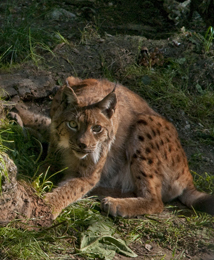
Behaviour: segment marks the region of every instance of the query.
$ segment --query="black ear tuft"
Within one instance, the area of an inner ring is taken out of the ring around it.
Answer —
[[[115,111],[116,106],[117,102],[117,98],[114,89],[111,93],[107,95],[104,99],[97,103],[97,106],[101,109],[102,113],[108,117],[109,118],[111,118],[113,114]]]

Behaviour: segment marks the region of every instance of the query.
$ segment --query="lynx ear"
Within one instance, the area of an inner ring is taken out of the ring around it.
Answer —
[[[104,99],[97,103],[97,106],[101,109],[102,113],[108,117],[109,118],[111,118],[114,112],[115,112],[115,108],[117,103],[117,99],[116,95],[114,91],[115,89],[111,92],[111,93],[107,95]]]
[[[81,79],[76,77],[71,76],[67,78],[66,81],[67,86],[73,87],[71,86],[75,85],[79,84],[82,80]]]
[[[65,103],[66,101],[66,104],[69,104],[73,106],[77,106],[78,104],[78,99],[74,91],[69,85],[68,81],[66,79],[67,87],[66,85],[63,91],[62,98],[62,99]]]

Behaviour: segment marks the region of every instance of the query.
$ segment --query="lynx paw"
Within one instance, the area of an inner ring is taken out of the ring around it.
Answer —
[[[102,200],[101,205],[102,210],[103,210],[112,216],[117,217],[115,216],[120,216],[125,217],[129,216],[128,211],[126,207],[123,202],[123,199],[116,199],[111,197],[107,197]]]

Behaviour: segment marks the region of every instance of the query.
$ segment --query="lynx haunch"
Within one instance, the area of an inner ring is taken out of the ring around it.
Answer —
[[[54,98],[51,109],[50,139],[48,157],[57,167],[68,167],[65,177],[58,187],[51,192],[46,194],[45,199],[53,209],[54,218],[58,216],[65,207],[92,191],[94,193],[107,193],[107,197],[102,200],[102,209],[113,216],[133,217],[138,215],[159,213],[163,211],[164,203],[177,198],[183,203],[188,206],[214,215],[214,197],[196,190],[194,186],[192,176],[189,170],[186,156],[181,146],[175,127],[151,108],[142,98],[125,87],[105,80],[88,79],[84,80],[78,78],[68,77],[66,86],[61,87]],[[22,118],[25,116],[19,111]]]

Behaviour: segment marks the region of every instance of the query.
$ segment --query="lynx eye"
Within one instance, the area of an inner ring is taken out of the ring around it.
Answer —
[[[77,130],[78,126],[77,122],[73,120],[68,122],[67,121],[67,125],[70,129],[74,130]]]
[[[96,125],[92,127],[92,131],[95,133],[97,133],[101,132],[102,128],[100,125]]]

